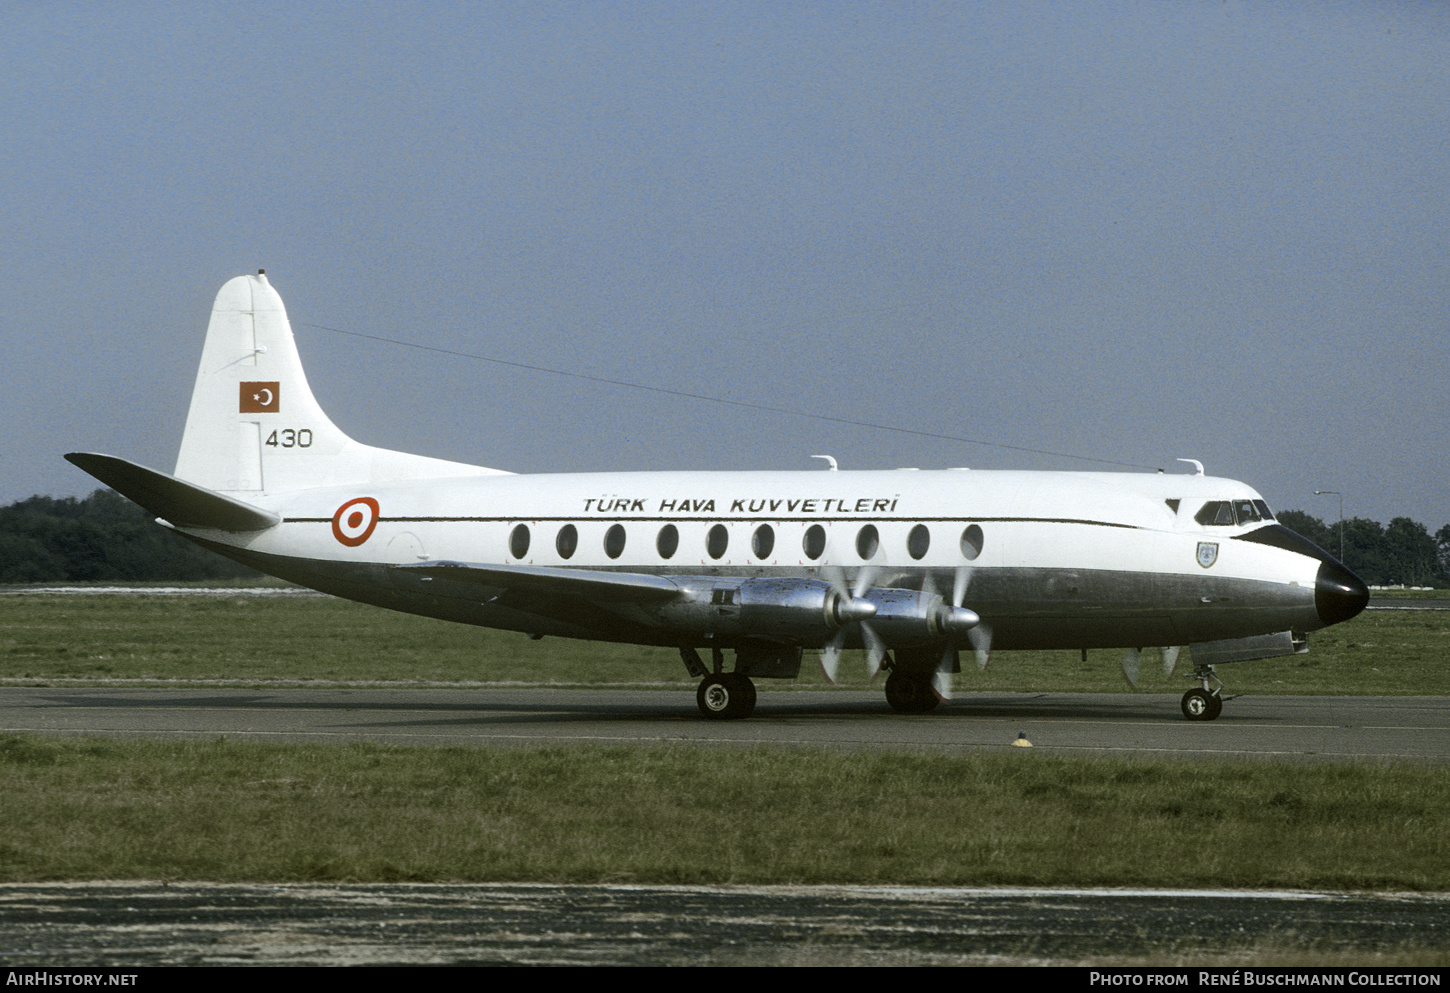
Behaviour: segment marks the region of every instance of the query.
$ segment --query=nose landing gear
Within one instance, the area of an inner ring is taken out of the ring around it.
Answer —
[[[1201,682],[1201,687],[1189,690],[1182,698],[1181,707],[1185,718],[1191,721],[1212,721],[1219,717],[1223,708],[1223,700],[1221,696],[1223,685],[1216,675],[1213,665],[1196,665],[1193,676]]]

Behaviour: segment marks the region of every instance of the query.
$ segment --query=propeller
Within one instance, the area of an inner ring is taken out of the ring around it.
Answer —
[[[1130,648],[1122,654],[1122,676],[1133,689],[1138,689],[1138,664],[1143,656],[1143,648]],[[1177,666],[1177,659],[1183,650],[1182,645],[1170,645],[1170,648],[1160,648],[1159,651],[1163,652],[1163,676],[1173,676],[1173,671]]]
[[[980,670],[985,670],[990,662],[991,652],[992,630],[989,624],[979,624],[968,631],[968,637],[975,651],[977,663]]]
[[[1140,671],[1139,666],[1141,655],[1141,648],[1130,648],[1125,650],[1121,664],[1124,677],[1130,688],[1137,689]]]
[[[823,570],[838,596],[832,611],[839,628],[834,637],[822,650],[820,658],[822,667],[828,681],[834,683],[842,650],[851,625],[856,626],[866,647],[868,678],[873,678],[880,669],[887,650],[886,645],[866,621],[877,613],[876,604],[861,598],[870,588],[876,576],[876,568],[868,566],[858,570],[854,587],[847,587],[843,571],[838,566],[824,566]]]
[[[952,677],[959,655],[959,647],[955,636],[965,631],[970,637],[980,624],[980,616],[962,606],[971,578],[971,566],[961,566],[955,572],[951,599],[938,609],[936,624],[940,629],[948,634],[948,642],[932,681],[934,693],[942,700],[950,700],[952,695]],[[931,592],[940,595],[936,588],[933,574],[926,573],[923,582],[923,592]]]
[[[1125,651],[1122,661],[1122,669],[1124,677],[1130,687],[1136,689],[1138,685],[1140,672],[1141,648],[1130,648]],[[1165,677],[1171,677],[1176,667],[1182,649],[1181,645],[1161,648]]]
[[[1179,659],[1182,650],[1182,646],[1170,646],[1161,649],[1162,654],[1165,677],[1171,677],[1173,674]]]

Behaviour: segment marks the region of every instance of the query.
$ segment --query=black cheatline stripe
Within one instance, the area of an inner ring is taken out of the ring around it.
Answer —
[[[382,516],[378,523],[571,523],[575,524],[592,523],[624,524],[635,523],[799,523],[814,524],[837,523],[961,523],[965,524],[998,523],[1029,523],[1070,524],[1136,530],[1145,529],[1136,525],[1080,519],[1055,519],[1012,517],[987,518],[983,517],[841,517],[819,518],[769,517],[726,517],[716,516],[694,517],[531,517],[523,516],[501,517],[396,517]],[[332,523],[332,518],[294,518],[285,518],[284,523]]]

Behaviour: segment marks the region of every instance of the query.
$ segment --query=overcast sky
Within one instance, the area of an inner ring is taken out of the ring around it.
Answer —
[[[0,5],[0,256],[5,274],[1,500],[90,493],[95,482],[60,458],[67,450],[102,451],[171,471],[212,300],[225,279],[263,267],[287,304],[315,392],[339,426],[363,442],[518,471],[689,468],[813,469],[822,451],[849,468],[931,467],[1113,469],[1107,461],[1182,471],[1180,456],[1256,487],[1273,504],[1336,519],[1337,502],[1313,489],[1343,490],[1346,515],[1449,523],[1450,213],[1450,6],[1440,3],[439,3],[11,3]],[[956,441],[620,387],[339,334],[319,326],[510,362],[972,441]]]

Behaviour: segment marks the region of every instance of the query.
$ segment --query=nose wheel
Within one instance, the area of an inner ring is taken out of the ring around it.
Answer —
[[[1183,714],[1189,721],[1210,721],[1216,719],[1223,710],[1223,702],[1220,695],[1201,688],[1195,688],[1185,693],[1181,702]]]
[[[707,718],[717,720],[730,720],[748,717],[752,714],[756,703],[756,689],[749,678],[739,673],[718,673],[705,676],[697,690],[697,703],[701,713]]]
[[[1190,690],[1182,696],[1181,707],[1185,718],[1191,721],[1212,721],[1219,717],[1223,708],[1223,700],[1221,696],[1223,685],[1217,678],[1212,665],[1196,666],[1193,676],[1200,680],[1201,686]]]

